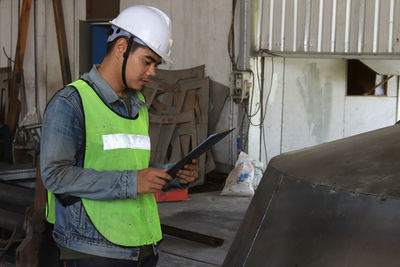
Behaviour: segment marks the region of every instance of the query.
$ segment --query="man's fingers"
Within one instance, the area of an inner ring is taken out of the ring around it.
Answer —
[[[152,181],[154,184],[164,186],[168,183],[168,180],[165,178],[158,177],[154,177],[154,179]]]
[[[166,170],[157,169],[153,168],[149,168],[138,171],[137,182],[137,192],[140,193],[152,193],[162,189],[171,179],[172,181],[172,177],[166,173]]]
[[[150,189],[152,192],[153,193],[162,189],[163,187],[163,185],[156,184],[152,184]]]

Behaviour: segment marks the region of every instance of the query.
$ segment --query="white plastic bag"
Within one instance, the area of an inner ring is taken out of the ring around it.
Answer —
[[[243,196],[250,197],[254,195],[254,182],[256,182],[256,187],[260,180],[262,176],[262,170],[263,166],[262,162],[259,162],[254,160],[244,152],[240,152],[238,159],[235,164],[235,168],[230,172],[228,176],[224,187],[220,195]],[[255,173],[257,173],[257,181],[254,181]],[[259,171],[261,165],[261,177],[260,176]],[[254,166],[257,165],[257,167]]]
[[[253,189],[256,190],[262,178],[263,174],[265,170],[264,171],[264,166],[263,162],[257,161],[258,160],[253,160],[252,162],[254,169],[253,185]]]

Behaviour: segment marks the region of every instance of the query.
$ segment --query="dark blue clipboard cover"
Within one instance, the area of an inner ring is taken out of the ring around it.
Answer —
[[[177,172],[184,167],[185,164],[191,163],[192,159],[198,158],[199,156],[208,150],[214,145],[218,142],[235,129],[235,128],[228,130],[212,134],[199,145],[191,151],[183,158],[170,168],[166,171],[170,176],[175,177]]]

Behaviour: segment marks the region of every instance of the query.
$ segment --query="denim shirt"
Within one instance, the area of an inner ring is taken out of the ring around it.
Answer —
[[[83,168],[84,156],[84,129],[85,129],[83,112],[79,95],[74,87],[66,87],[58,92],[52,99],[47,106],[42,125],[40,166],[42,179],[46,189],[56,194],[65,194],[85,198],[101,200],[107,200],[131,198],[135,199],[137,195],[137,170],[109,171],[99,171]],[[112,244],[103,237],[95,228],[88,217],[80,201],[65,207],[56,198],[56,221],[54,227],[53,236],[56,242],[61,246],[88,254],[112,258],[137,260],[139,255],[139,247],[124,247]],[[118,96],[97,71],[97,67],[93,66],[89,73],[83,74],[81,78],[88,82],[108,106],[121,115],[135,117],[142,106],[147,105],[137,97],[136,92],[132,90],[128,91],[132,108],[132,114],[128,114],[125,102]],[[187,186],[180,186],[175,177],[169,189],[183,189]],[[158,246],[154,246],[154,252],[158,254]],[[155,165],[160,168],[169,166]]]

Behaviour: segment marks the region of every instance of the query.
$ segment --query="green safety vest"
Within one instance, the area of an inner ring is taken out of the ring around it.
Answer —
[[[81,96],[85,119],[86,145],[84,163],[84,168],[90,168],[100,171],[125,170],[140,170],[148,167],[150,156],[150,140],[148,134],[148,112],[145,106],[141,108],[137,119],[130,119],[119,116],[107,106],[86,82],[79,80],[68,85],[75,87]],[[94,200],[81,198],[85,210],[94,226],[108,241],[121,246],[139,246],[153,244],[161,240],[162,236],[156,201],[153,194],[137,194],[137,199]],[[50,192],[47,220],[54,223],[54,195]],[[138,91],[139,100],[145,101],[143,95]]]

